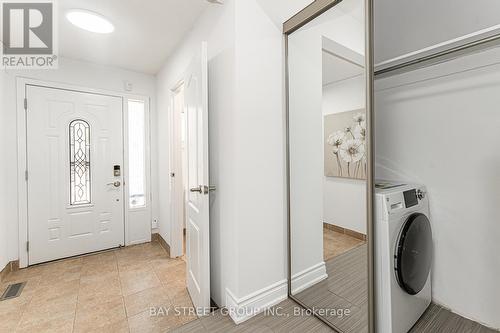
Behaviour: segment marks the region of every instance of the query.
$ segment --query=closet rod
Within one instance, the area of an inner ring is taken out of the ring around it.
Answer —
[[[395,65],[379,70],[375,70],[375,77],[379,78],[402,73],[435,64],[445,62],[458,57],[462,55],[469,54],[475,51],[478,51],[498,46],[500,39],[500,33],[473,41],[454,47],[412,60]]]

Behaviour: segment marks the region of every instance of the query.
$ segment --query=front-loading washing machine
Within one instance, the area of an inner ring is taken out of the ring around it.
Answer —
[[[431,268],[433,253],[433,247],[431,225],[429,215],[429,205],[425,186],[391,182],[377,182],[375,186],[375,214],[374,218],[375,254],[375,268],[374,272],[375,286],[375,309],[377,333],[406,333],[411,329],[431,303]]]

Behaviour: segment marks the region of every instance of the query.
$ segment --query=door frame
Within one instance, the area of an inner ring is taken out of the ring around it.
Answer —
[[[28,85],[76,92],[110,96],[121,98],[122,102],[123,158],[123,176],[125,180],[128,173],[128,148],[125,144],[128,137],[128,107],[126,102],[130,99],[144,101],[146,118],[145,120],[146,130],[145,152],[146,166],[146,188],[147,200],[151,217],[152,206],[151,183],[151,156],[150,147],[151,143],[150,108],[150,96],[131,94],[102,89],[97,89],[59,82],[39,80],[21,76],[16,76],[16,101],[17,123],[17,189],[18,211],[18,235],[19,267],[22,268],[28,267],[28,243],[29,239],[28,226],[28,196],[26,175],[27,169],[27,121],[25,103],[26,89]],[[129,216],[128,201],[126,197],[127,192],[127,188],[123,188],[123,200],[124,218],[123,222],[125,246],[131,245],[128,225],[129,221]],[[149,226],[151,230],[151,221],[149,221]]]
[[[366,152],[367,158],[366,198],[367,206],[366,212],[367,228],[367,249],[368,309],[368,333],[375,332],[374,304],[375,300],[374,289],[374,234],[373,230],[374,208],[374,103],[374,91],[373,87],[374,77],[373,34],[374,29],[373,22],[373,0],[363,0],[365,8],[365,62],[366,78],[365,84],[366,90],[366,119],[367,133],[366,138],[368,143]],[[317,0],[308,5],[285,22],[283,23],[284,59],[285,57],[284,72],[285,106],[285,114],[284,121],[285,125],[286,179],[286,214],[287,236],[287,268],[288,296],[303,308],[311,310],[312,315],[316,317],[338,333],[338,329],[335,326],[293,295],[291,286],[292,278],[292,259],[291,229],[290,178],[290,144],[289,121],[290,98],[289,93],[289,36],[294,32],[343,1],[344,0]]]
[[[179,200],[180,193],[176,189],[175,182],[178,177],[172,177],[172,173],[176,172],[178,165],[178,143],[176,139],[174,128],[182,125],[175,122],[176,118],[174,113],[176,112],[175,101],[177,94],[181,88],[184,89],[184,80],[180,79],[170,90],[171,95],[170,98],[170,109],[171,111],[169,115],[170,131],[169,139],[170,143],[169,164],[170,162],[170,199],[171,209],[170,214],[172,223],[170,229],[171,238],[170,241],[170,253],[171,257],[179,257],[183,255],[183,223],[179,221],[178,214],[178,210],[185,199],[184,196],[180,203]],[[184,173],[186,170],[182,170]]]

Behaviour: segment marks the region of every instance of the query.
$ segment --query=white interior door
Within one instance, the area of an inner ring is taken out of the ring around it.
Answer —
[[[122,176],[114,173],[115,166],[123,168],[122,98],[29,85],[26,89],[27,106],[27,153],[28,175],[28,217],[29,265],[125,245],[124,244],[124,214],[123,207]]]
[[[210,305],[210,292],[209,217],[209,168],[208,145],[208,83],[207,44],[203,43],[200,51],[194,57],[187,71],[184,81],[184,95],[187,124],[186,142],[187,150],[187,178],[189,190],[187,204],[187,220],[186,224],[187,234],[186,256],[187,260],[187,281],[188,289],[195,307],[199,309],[208,309]]]

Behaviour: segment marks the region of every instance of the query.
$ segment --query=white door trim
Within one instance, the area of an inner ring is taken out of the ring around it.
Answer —
[[[177,94],[184,84],[184,80],[180,80],[171,88],[170,105],[171,112],[169,116],[170,130],[169,140],[170,142],[170,154],[169,158],[170,162],[170,196],[171,212],[170,217],[172,222],[170,228],[171,239],[170,240],[170,253],[171,257],[179,257],[183,255],[183,224],[179,219],[179,210],[184,198],[179,203],[179,197],[183,195],[178,190],[178,186],[176,186],[176,180],[183,182],[182,181],[181,177],[177,177],[180,173],[178,172],[179,162],[178,150],[179,150],[175,127],[181,125],[176,120],[175,112],[177,112],[175,104],[175,99]],[[171,177],[171,173],[176,173],[175,177]],[[183,173],[186,170],[182,170]]]
[[[112,96],[122,98],[122,113],[126,111],[125,101],[129,99],[143,100],[146,102],[147,124],[146,135],[149,140],[146,145],[147,175],[146,179],[149,199],[149,209],[151,209],[151,190],[150,181],[151,177],[150,162],[150,148],[148,144],[150,141],[150,125],[149,121],[150,117],[149,100],[148,96],[129,94],[107,90],[90,88],[58,82],[44,81],[18,76],[16,79],[16,100],[17,122],[17,178],[18,220],[19,224],[18,231],[19,267],[24,268],[28,266],[28,250],[27,246],[29,238],[28,233],[28,211],[26,174],[27,166],[27,135],[26,128],[27,122],[25,106],[26,86],[29,85],[95,94]],[[124,199],[124,234],[125,244],[129,246],[128,219],[128,199]],[[124,137],[128,132],[124,117],[123,129]],[[124,160],[123,173],[127,169],[128,161]],[[124,159],[128,154],[128,147],[124,147]],[[127,191],[123,191],[124,196]]]

